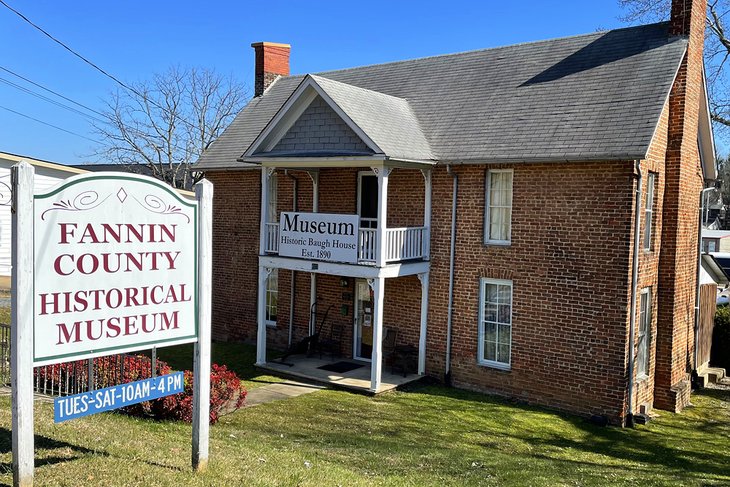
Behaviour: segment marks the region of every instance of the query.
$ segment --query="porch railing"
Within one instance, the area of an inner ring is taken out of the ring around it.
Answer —
[[[358,261],[370,263],[375,262],[376,258],[376,252],[377,228],[359,228],[358,251]]]
[[[412,227],[388,228],[385,231],[386,245],[386,262],[395,262],[405,260],[421,259],[429,257],[429,239],[428,226]],[[360,227],[358,235],[358,263],[372,263],[376,262],[377,246],[377,228],[364,228]],[[277,254],[279,250],[279,223],[269,221],[265,226],[266,237],[265,242],[265,253]]]
[[[386,261],[388,262],[423,258],[427,255],[428,227],[412,227],[390,228],[386,229]]]
[[[265,224],[266,232],[266,244],[265,253],[278,253],[279,247],[279,223],[274,222],[270,222]]]

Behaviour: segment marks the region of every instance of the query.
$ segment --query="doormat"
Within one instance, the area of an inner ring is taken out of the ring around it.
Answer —
[[[363,367],[363,365],[356,363],[344,361],[334,363],[325,365],[318,367],[318,369],[339,373],[348,372]]]

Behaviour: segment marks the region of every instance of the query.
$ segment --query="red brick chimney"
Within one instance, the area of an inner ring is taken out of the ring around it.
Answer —
[[[668,102],[667,143],[664,172],[659,177],[659,184],[664,184],[659,271],[657,330],[654,394],[654,407],[678,412],[689,403],[690,382],[689,373],[694,367],[694,313],[696,282],[698,218],[697,214],[703,177],[697,143],[700,105],[703,82],[703,51],[707,0],[671,0],[670,34],[684,36],[688,39],[687,51],[675,79]]]
[[[250,45],[255,49],[255,97],[261,96],[264,92],[275,80],[278,76],[287,76],[290,74],[289,61],[291,45],[287,44],[283,44],[267,42],[258,42]]]

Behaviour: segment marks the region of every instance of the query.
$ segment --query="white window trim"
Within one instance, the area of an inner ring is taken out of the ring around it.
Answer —
[[[487,174],[485,192],[485,205],[484,228],[483,239],[485,245],[499,245],[506,246],[511,245],[512,215],[513,204],[514,173],[513,169],[488,169]],[[508,173],[512,174],[511,183],[512,181],[512,186],[510,189],[510,199],[509,203],[510,211],[510,219],[508,233],[508,238],[505,240],[491,239],[489,238],[490,228],[490,199],[491,177],[493,173]]]
[[[480,278],[479,293],[478,334],[478,340],[477,361],[479,365],[506,371],[511,370],[512,348],[513,326],[513,312],[514,308],[513,293],[513,281],[501,279]],[[506,363],[483,359],[484,355],[484,332],[483,328],[484,314],[484,301],[486,284],[506,285],[510,286],[510,362]]]
[[[654,205],[654,201],[656,194],[656,185],[657,173],[653,172],[648,172],[644,213],[644,231],[642,237],[642,247],[645,252],[651,252],[653,245]],[[651,199],[649,193],[651,190]]]
[[[647,370],[637,370],[637,380],[644,380],[649,377],[650,367],[651,333],[653,314],[652,305],[653,307],[653,299],[651,287],[645,287],[640,291],[639,308],[639,326],[637,332],[637,340],[641,335],[641,329],[642,325],[641,314],[641,301],[645,295],[647,300],[646,315],[648,315],[648,323],[646,323],[646,331],[644,337],[644,355],[646,363],[645,365]],[[640,342],[637,346],[637,359],[639,354],[639,347],[642,346]],[[639,369],[642,364],[637,364],[637,369]]]

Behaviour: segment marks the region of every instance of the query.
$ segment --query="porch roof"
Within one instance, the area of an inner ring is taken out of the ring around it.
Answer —
[[[374,154],[393,159],[423,160],[428,161],[434,157],[417,119],[407,100],[314,75],[306,75],[287,101],[279,110],[268,125],[245,152],[242,162],[258,161],[257,157],[274,157],[289,156],[324,157],[333,155],[333,152],[319,150],[290,153],[274,150],[267,150],[265,146],[268,138],[277,142],[276,131],[280,126],[289,127],[302,112],[295,109],[298,103],[308,104],[313,96],[320,96],[368,147],[371,151],[347,151],[339,155],[363,155]]]

